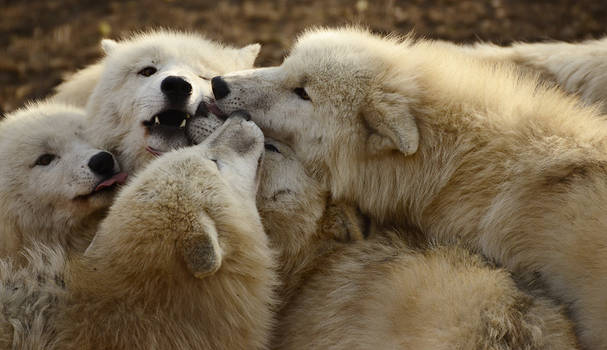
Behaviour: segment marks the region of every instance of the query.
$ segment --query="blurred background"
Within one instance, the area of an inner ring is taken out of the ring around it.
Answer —
[[[397,32],[404,33],[414,30],[419,35],[458,42],[489,41],[505,45],[513,41],[565,40],[570,41],[602,37],[607,31],[607,1],[603,0],[471,0],[414,0],[406,1],[384,0],[371,1],[363,0],[271,0],[249,1],[161,0],[121,1],[77,0],[0,0],[0,113],[10,112],[28,100],[46,96],[65,74],[92,63],[101,56],[99,41],[103,37],[118,38],[132,31],[158,27],[192,30],[204,33],[210,38],[236,45],[258,42],[262,44],[262,51],[255,65],[262,66],[279,64],[297,34],[306,27],[316,25],[333,26],[350,23],[362,24],[379,33]]]

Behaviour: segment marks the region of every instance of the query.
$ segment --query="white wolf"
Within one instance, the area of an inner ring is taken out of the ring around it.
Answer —
[[[583,346],[593,349],[607,348],[607,160],[607,129],[596,109],[580,107],[577,99],[520,76],[512,65],[495,65],[463,53],[460,49],[432,42],[381,38],[357,29],[311,31],[302,37],[280,67],[257,69],[213,78],[213,88],[218,107],[228,112],[238,109],[247,109],[267,136],[280,139],[291,145],[310,171],[325,182],[335,198],[354,202],[366,213],[383,222],[417,227],[432,240],[444,242],[461,241],[527,279],[538,279],[547,286],[551,295],[567,303]]]
[[[57,88],[57,93],[51,100],[80,104],[87,100],[86,108],[89,115],[89,132],[92,137],[113,151],[126,171],[131,172],[140,168],[155,155],[187,144],[184,132],[186,119],[195,114],[199,105],[211,95],[210,78],[216,75],[252,67],[260,48],[260,44],[253,44],[240,48],[233,48],[208,40],[197,34],[159,30],[134,35],[122,41],[102,40],[102,46],[105,56],[101,61],[82,70]]]
[[[267,349],[272,322],[274,275],[272,254],[256,208],[255,197],[263,148],[263,135],[255,125],[240,118],[231,118],[202,145],[172,152],[154,161],[120,192],[91,244],[84,254],[67,259],[60,248],[34,247],[26,268],[18,268],[0,259],[0,349]]]
[[[6,116],[0,123],[0,230],[0,256],[20,256],[22,248],[30,246],[34,241],[49,244],[60,244],[70,251],[74,249],[83,251],[91,240],[97,225],[112,201],[110,193],[115,184],[124,182],[126,174],[120,172],[118,164],[112,155],[89,142],[83,135],[85,120],[84,112],[78,108],[60,104],[43,103],[30,105]]]

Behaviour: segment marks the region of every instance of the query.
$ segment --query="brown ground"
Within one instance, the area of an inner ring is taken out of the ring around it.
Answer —
[[[102,37],[117,38],[131,31],[161,26],[172,28],[202,31],[212,38],[239,45],[255,42],[262,43],[262,51],[256,65],[262,66],[279,63],[297,33],[308,26],[359,23],[367,25],[375,31],[405,33],[412,29],[425,36],[464,42],[484,40],[506,43],[516,40],[540,40],[545,39],[576,40],[603,36],[607,30],[607,3],[603,0],[492,0],[488,1],[450,0],[371,1],[361,0],[288,1],[284,0],[243,1],[171,0],[112,1],[72,0],[0,0],[0,113],[11,111],[30,99],[41,98],[48,94],[64,74],[94,62],[100,55],[99,42]]]

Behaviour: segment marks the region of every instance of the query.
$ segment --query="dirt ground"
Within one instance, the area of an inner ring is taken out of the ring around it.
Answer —
[[[100,57],[99,42],[102,37],[120,38],[132,31],[161,27],[199,31],[212,38],[239,45],[257,42],[262,43],[262,52],[257,61],[258,66],[278,64],[298,32],[309,26],[325,25],[332,26],[350,23],[364,24],[379,33],[393,32],[405,33],[413,29],[419,35],[462,42],[481,40],[492,41],[503,44],[518,40],[531,41],[554,39],[570,41],[601,37],[607,30],[607,2],[603,0],[492,0],[488,1],[448,0],[373,1],[359,0],[290,1],[284,0],[238,1],[175,0],[107,1],[77,0],[0,0],[0,113],[6,113],[20,106],[28,100],[45,97],[60,82],[63,75],[93,62]]]

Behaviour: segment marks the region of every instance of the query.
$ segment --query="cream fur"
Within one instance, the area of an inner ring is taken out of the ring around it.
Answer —
[[[254,193],[258,179],[257,165],[263,152],[263,135],[253,123],[235,118],[230,120],[202,145],[173,152],[154,161],[120,193],[85,254],[66,261],[60,248],[38,248],[31,251],[28,267],[19,269],[6,262],[0,263],[0,294],[1,308],[0,344],[5,348],[28,349],[266,349],[272,322],[274,276],[272,258],[256,207]]]
[[[563,310],[547,298],[528,294],[519,290],[506,270],[491,268],[478,257],[459,247],[431,247],[416,250],[402,238],[418,236],[415,230],[393,231],[379,228],[369,222],[354,208],[343,203],[332,202],[321,184],[308,174],[287,146],[273,141],[267,141],[281,153],[266,151],[258,202],[260,213],[271,242],[280,254],[278,265],[283,284],[280,295],[283,303],[278,315],[278,328],[274,337],[274,349],[574,349],[578,347],[571,322],[563,315]]]
[[[30,247],[35,241],[51,245],[60,244],[68,251],[84,251],[90,242],[98,224],[112,201],[111,191],[95,192],[97,185],[106,179],[105,175],[95,173],[88,165],[90,158],[103,151],[84,136],[85,122],[85,112],[78,108],[56,103],[39,103],[29,105],[6,116],[0,123],[0,199],[0,257],[19,257],[24,247]],[[37,165],[36,160],[45,154],[55,157],[48,165]],[[118,173],[120,168],[114,160],[114,173]]]
[[[160,153],[188,145],[182,130],[167,130],[156,132],[152,126],[155,116],[167,110],[178,110],[190,116],[195,115],[199,105],[211,96],[210,80],[213,76],[241,69],[251,68],[260,48],[260,44],[252,44],[239,49],[211,41],[198,34],[177,32],[165,30],[156,30],[131,35],[120,41],[104,39],[101,45],[105,55],[99,62],[77,72],[57,88],[57,92],[52,100],[86,105],[90,137],[102,143],[105,147],[114,151],[125,170],[130,173],[140,169],[155,157],[152,152]],[[182,78],[192,86],[191,94],[182,105],[172,105],[161,89],[162,81],[169,76]],[[147,67],[153,67],[157,71],[148,77],[138,73]]]
[[[355,202],[364,212],[385,223],[416,226],[431,240],[445,243],[460,241],[528,280],[538,277],[547,285],[551,296],[568,304],[582,344],[591,349],[607,348],[607,235],[607,201],[606,165],[607,157],[607,130],[605,122],[595,109],[580,107],[577,100],[520,75],[511,65],[496,65],[465,54],[452,46],[430,41],[378,37],[362,30],[345,28],[336,30],[314,30],[303,35],[280,67],[244,71],[224,76],[232,93],[216,102],[226,113],[238,109],[247,109],[266,135],[280,139],[292,146],[311,172],[328,184],[335,199]],[[304,87],[310,99],[303,98],[300,89]]]
[[[463,46],[464,50],[494,62],[508,62],[513,63],[523,70],[540,75],[542,79],[550,83],[557,84],[567,92],[578,95],[586,104],[599,104],[603,114],[607,114],[607,38],[599,40],[590,40],[579,43],[551,42],[541,43],[517,43],[507,47],[500,47],[495,45],[480,43],[469,47]]]

